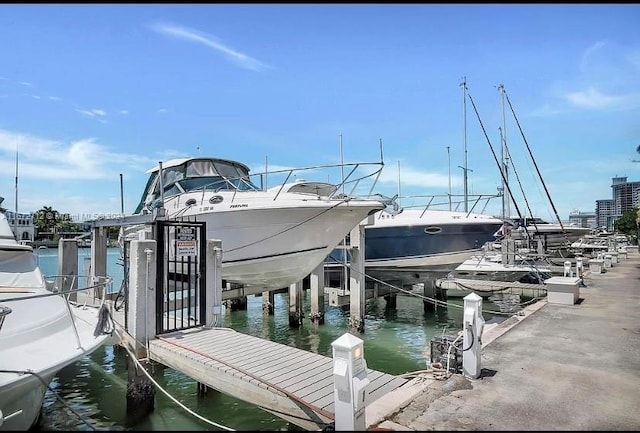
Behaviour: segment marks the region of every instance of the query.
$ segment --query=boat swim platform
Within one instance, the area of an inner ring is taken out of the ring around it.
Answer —
[[[209,387],[240,400],[253,404],[306,430],[321,430],[334,421],[334,397],[333,358],[239,332],[229,328],[208,328],[198,327],[160,335],[149,341],[149,359],[176,370]],[[370,381],[365,391],[365,407],[407,383],[408,379],[367,368],[367,376]]]

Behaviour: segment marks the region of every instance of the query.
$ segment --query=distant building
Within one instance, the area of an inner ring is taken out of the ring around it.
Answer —
[[[17,213],[7,210],[6,209],[5,215],[13,233],[17,241],[27,243],[34,241],[35,230],[34,219],[34,213]]]
[[[626,177],[614,177],[612,180],[612,199],[600,200],[596,200],[596,217],[598,227],[604,227],[611,232],[614,226],[614,222],[626,212],[635,208],[640,207],[640,181],[628,182]]]
[[[584,212],[575,210],[570,213],[569,219],[569,223],[578,227],[591,228],[595,229],[597,226],[597,220],[595,212]]]

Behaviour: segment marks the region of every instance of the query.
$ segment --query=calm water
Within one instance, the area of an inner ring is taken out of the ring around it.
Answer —
[[[38,430],[216,430],[213,426],[197,419],[178,406],[160,391],[156,390],[155,409],[144,421],[134,425],[128,425],[126,418],[126,398],[127,376],[125,356],[121,349],[107,346],[61,371],[50,385],[65,402],[60,401],[53,392],[47,391]],[[423,312],[423,300],[412,296],[398,296],[396,310],[386,311],[384,299],[367,301],[364,333],[359,336],[364,342],[364,353],[369,368],[392,374],[400,374],[426,368],[424,348],[435,335],[454,335],[462,328],[462,299],[450,300],[450,307],[438,307],[436,312]],[[331,343],[348,330],[348,312],[336,307],[325,306],[325,324],[316,327],[307,317],[302,327],[295,329],[288,326],[288,295],[278,293],[275,297],[275,315],[263,317],[261,296],[249,297],[247,310],[224,314],[224,326],[249,334],[328,356],[332,356]],[[198,398],[196,381],[169,368],[153,377],[172,396],[203,417],[236,430],[288,430],[287,422],[252,405],[219,393],[210,393],[203,398]],[[39,250],[40,267],[47,276],[57,274],[57,250]],[[107,271],[114,279],[114,290],[119,289],[123,276],[122,266],[117,263],[119,250],[109,249]],[[497,307],[485,300],[483,304],[485,320],[489,320]],[[79,253],[79,274],[83,275],[85,257],[89,257],[89,249],[81,249]],[[310,310],[310,300],[307,292],[304,300],[306,315]],[[79,418],[73,411],[80,415],[85,421]]]

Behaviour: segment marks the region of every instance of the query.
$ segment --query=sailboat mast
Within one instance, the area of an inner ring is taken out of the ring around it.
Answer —
[[[17,226],[18,222],[18,152],[19,140],[16,145],[16,154],[15,177],[15,203],[14,226],[14,232],[16,241],[19,241],[18,228]]]
[[[450,150],[450,146],[447,146],[448,164],[448,191],[449,207],[449,211],[453,210],[452,209],[451,187],[451,169]]]
[[[511,215],[510,208],[510,201],[508,196],[504,193],[506,185],[508,182],[508,154],[506,150],[506,125],[505,116],[504,93],[504,84],[499,84],[498,89],[501,95],[502,126],[500,130],[501,140],[501,158],[502,170],[504,174],[502,178],[502,189],[503,193],[502,198],[502,215],[503,219],[508,217]]]
[[[400,169],[400,160],[397,161],[398,177],[398,204],[400,204],[401,196],[401,188]]]
[[[466,77],[463,77],[463,81],[461,84],[463,92],[463,137],[464,161],[463,172],[464,194],[464,211],[467,212],[468,210],[468,189],[467,160],[467,138],[466,123],[467,125],[466,116],[466,93],[467,89],[466,82]]]

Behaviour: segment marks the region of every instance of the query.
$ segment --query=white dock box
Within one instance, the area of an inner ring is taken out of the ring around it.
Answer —
[[[598,274],[603,272],[604,268],[604,260],[600,259],[593,259],[589,260],[589,269],[591,273],[593,273]]]
[[[582,279],[575,277],[562,277],[556,276],[545,280],[545,284],[547,287],[547,302],[552,303],[571,305],[575,304],[579,298],[579,287]]]

